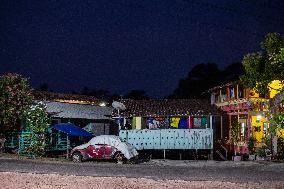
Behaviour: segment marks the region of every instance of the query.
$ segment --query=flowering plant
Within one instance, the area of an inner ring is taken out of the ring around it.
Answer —
[[[45,104],[41,103],[41,102],[31,106],[25,113],[26,122],[26,126],[24,130],[32,132],[28,139],[30,144],[32,144],[26,150],[28,153],[33,154],[38,156],[42,156],[44,153],[47,145],[46,142],[45,133],[50,123],[50,118],[48,117],[48,113],[47,113]]]

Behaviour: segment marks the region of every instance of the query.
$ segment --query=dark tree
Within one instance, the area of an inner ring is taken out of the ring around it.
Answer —
[[[32,97],[30,93],[30,89],[29,87],[28,80],[20,75],[12,73],[9,73],[4,75],[0,76],[0,130],[15,130],[19,129],[19,123],[21,119],[22,113],[31,105],[32,101]]]
[[[217,65],[213,63],[209,63],[207,64],[199,64],[197,65],[190,71],[185,79],[181,79],[179,82],[178,88],[174,90],[173,94],[168,98],[200,98],[201,93],[202,93],[210,88],[219,84],[220,83],[220,79],[221,71],[219,70]]]
[[[229,65],[228,65],[222,73],[222,77],[221,79],[223,80],[220,82],[224,84],[232,81],[236,81],[239,80],[239,77],[244,74],[244,68],[242,64],[243,63],[233,63]]]
[[[84,86],[81,91],[80,94],[85,95],[89,95],[90,91],[88,87],[86,86]]]
[[[40,85],[38,89],[41,91],[48,91],[49,89],[48,83],[45,82],[41,84]]]
[[[90,91],[89,95],[92,96],[93,96],[99,99],[108,99],[112,97],[110,96],[112,96],[108,90],[102,89],[100,89],[96,90],[94,89]]]
[[[167,98],[180,98],[178,99],[187,98],[208,98],[209,93],[206,93],[207,90],[213,87],[233,81],[239,80],[239,77],[244,73],[244,69],[242,63],[234,63],[227,66],[223,71],[219,69],[217,65],[213,63],[206,64],[199,64],[192,68],[192,69],[188,74],[186,78],[180,80],[178,88],[174,90],[173,94]]]
[[[122,96],[117,94],[113,94],[110,99],[112,103],[112,101],[118,101],[122,99],[124,97]]]
[[[143,90],[131,90],[125,97],[125,98],[137,100],[146,100],[150,98],[145,94],[147,93]]]
[[[110,100],[112,97],[112,95],[108,90],[104,89],[89,89],[88,87],[84,86],[80,93],[80,94],[90,96],[92,96],[98,99]]]

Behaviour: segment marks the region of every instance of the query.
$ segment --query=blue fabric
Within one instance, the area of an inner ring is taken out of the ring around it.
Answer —
[[[85,130],[71,123],[59,123],[61,124],[57,124],[50,127],[53,128],[57,130],[61,131],[65,133],[69,136],[76,136],[89,137],[93,137],[93,135]]]
[[[181,129],[186,129],[187,123],[187,119],[185,118],[181,118],[179,124],[178,128]]]

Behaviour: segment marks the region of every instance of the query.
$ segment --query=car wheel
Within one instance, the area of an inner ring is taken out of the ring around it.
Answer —
[[[114,157],[114,159],[118,162],[116,163],[122,164],[124,162],[125,158],[126,157],[122,154],[124,153],[118,152],[117,152]]]
[[[80,152],[74,152],[72,155],[72,161],[76,163],[81,162],[82,162],[82,156]]]

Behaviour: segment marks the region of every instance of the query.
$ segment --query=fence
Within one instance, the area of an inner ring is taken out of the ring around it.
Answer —
[[[120,130],[119,136],[121,139],[126,141],[134,146],[137,150],[150,149],[208,149],[213,149],[213,129],[171,129],[151,130],[145,129],[143,130]]]

